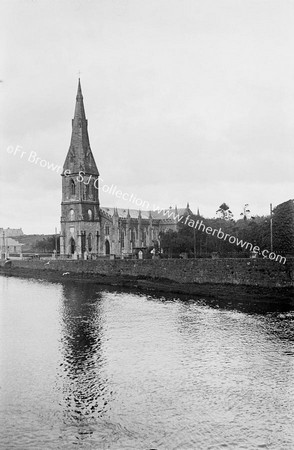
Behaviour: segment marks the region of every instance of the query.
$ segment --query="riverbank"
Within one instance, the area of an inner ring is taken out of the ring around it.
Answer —
[[[255,303],[265,302],[278,303],[284,302],[289,303],[294,299],[294,288],[292,278],[293,274],[292,267],[286,267],[270,261],[237,260],[206,260],[201,260],[113,260],[84,261],[60,260],[33,260],[29,261],[13,260],[11,267],[5,267],[2,260],[0,266],[0,274],[24,278],[32,278],[56,282],[85,282],[114,288],[133,289],[141,291],[194,296],[229,301],[231,296],[236,297],[243,301],[249,301]],[[277,270],[272,270],[275,265]]]
[[[288,259],[285,265],[280,263],[264,259],[221,258],[223,259],[169,259],[147,260],[124,260],[120,259],[112,260],[107,259],[91,260],[12,260],[10,269],[4,267],[4,261],[0,261],[0,270],[11,270],[12,274],[20,271],[33,273],[55,273],[60,276],[67,272],[72,276],[91,278],[110,277],[122,281],[127,278],[138,279],[146,279],[154,281],[168,280],[173,283],[182,284],[225,284],[255,286],[270,288],[274,287],[285,288],[294,287],[294,259]]]

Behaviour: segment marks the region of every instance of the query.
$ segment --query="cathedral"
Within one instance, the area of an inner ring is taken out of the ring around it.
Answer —
[[[160,252],[160,233],[169,230],[178,230],[178,217],[192,213],[188,204],[186,208],[176,208],[163,211],[149,211],[108,207],[101,206],[99,200],[99,172],[90,145],[88,130],[88,122],[86,118],[80,80],[79,79],[74,116],[72,123],[72,130],[70,146],[64,163],[62,175],[61,229],[60,240],[60,254],[75,259],[94,259],[100,256],[119,257],[123,258],[138,255],[142,257],[153,248]]]

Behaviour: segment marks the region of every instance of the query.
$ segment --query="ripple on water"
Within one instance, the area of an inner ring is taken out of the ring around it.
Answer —
[[[3,433],[0,442],[1,448],[24,449],[144,449],[241,449],[265,448],[282,449],[294,448],[293,423],[292,412],[294,408],[293,364],[294,311],[263,314],[256,313],[211,307],[207,299],[184,301],[177,299],[116,292],[98,291],[93,285],[36,283],[29,280],[8,279],[2,287],[1,307],[3,312],[4,366],[0,409]]]

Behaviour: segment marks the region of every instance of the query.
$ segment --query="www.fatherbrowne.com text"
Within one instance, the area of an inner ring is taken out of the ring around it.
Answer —
[[[99,183],[97,179],[93,179],[94,188],[99,189],[98,182],[100,185],[100,189],[104,192],[131,203],[140,208],[151,211],[151,209],[159,214],[163,214],[166,218],[171,219],[179,223],[180,222],[186,225],[209,235],[215,236],[219,239],[227,240],[231,244],[235,244],[243,249],[248,250],[265,258],[285,264],[286,262],[286,258],[273,252],[269,252],[267,249],[262,250],[257,246],[224,232],[221,228],[217,229],[205,225],[202,220],[195,220],[189,215],[181,216],[171,209],[164,210],[155,205],[154,204],[152,209],[149,202],[137,197],[133,194],[119,190],[116,185],[111,184],[111,186],[104,183],[104,181],[100,176]],[[37,152],[31,151],[28,156],[27,152],[23,151],[22,147],[18,145],[15,147],[10,145],[7,149],[8,153],[14,156],[17,154],[21,159],[26,155],[27,155],[27,161],[33,164],[35,164],[61,174],[63,170],[61,166],[49,162],[37,156]],[[88,176],[81,170],[76,178],[76,182],[82,182],[87,185],[92,181],[92,175]],[[70,170],[66,170],[63,174],[65,176],[71,176]]]
[[[249,250],[255,255],[259,254],[264,258],[283,263],[284,265],[286,262],[286,258],[280,255],[278,255],[265,249],[261,250],[259,246],[252,244],[237,237],[224,232],[221,228],[217,229],[205,225],[202,220],[199,219],[195,221],[190,215],[181,216],[172,210],[164,210],[153,204],[153,211],[163,215],[169,219],[175,220],[177,223],[181,222],[188,226],[201,231],[209,235],[215,236],[219,239],[227,240],[231,244],[235,244],[245,250]],[[117,186],[113,185],[109,186],[105,184],[102,187],[103,192],[107,192],[117,197],[135,204],[140,207],[150,210],[150,206],[149,202],[136,197],[134,194],[125,193],[117,189]],[[82,182],[85,184],[89,184],[91,180],[91,176],[86,178],[84,172],[80,171],[76,181]],[[94,187],[98,189],[98,180],[96,187],[94,181]],[[65,173],[66,177],[71,173]]]

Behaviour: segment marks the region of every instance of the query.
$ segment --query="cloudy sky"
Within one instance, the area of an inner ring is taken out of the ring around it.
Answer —
[[[60,221],[61,177],[56,171],[41,166],[40,162],[62,166],[69,147],[78,76],[80,71],[91,145],[104,184],[115,184],[122,191],[162,207],[183,206],[189,201],[191,209],[212,218],[221,202],[227,202],[238,219],[244,203],[249,203],[252,212],[260,215],[268,213],[270,202],[275,205],[294,197],[294,57],[294,2],[286,0],[61,0],[1,0],[1,68],[0,72],[1,142],[0,227],[22,227],[25,233],[53,233]],[[101,191],[101,205],[127,207],[134,206]],[[32,163],[31,152],[41,160]]]

